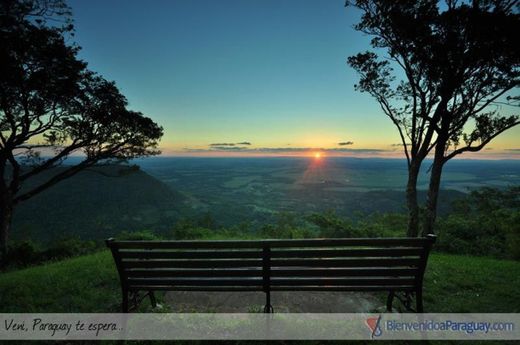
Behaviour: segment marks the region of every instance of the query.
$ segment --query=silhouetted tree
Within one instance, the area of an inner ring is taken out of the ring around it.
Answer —
[[[66,42],[74,35],[70,10],[62,0],[3,0],[0,4],[0,227],[0,241],[3,258],[7,251],[8,236],[14,207],[19,203],[32,197],[62,180],[96,164],[107,164],[135,157],[159,154],[157,147],[163,129],[141,113],[127,109],[127,102],[113,82],[108,81],[86,68],[87,64],[76,56],[80,47]],[[81,158],[78,163],[65,166],[42,183],[30,189],[24,185],[27,180],[59,165],[72,154]]]
[[[355,28],[373,37],[371,43],[378,53],[385,52],[389,55],[383,60],[374,52],[364,52],[348,58],[348,63],[362,75],[356,89],[371,94],[398,129],[408,164],[407,202],[409,213],[408,236],[416,236],[419,232],[419,219],[416,186],[421,164],[430,152],[434,151],[434,160],[432,164],[426,214],[423,233],[433,233],[442,167],[450,159],[461,153],[479,151],[490,141],[504,131],[518,124],[518,116],[499,112],[500,108],[491,108],[498,101],[509,105],[515,98],[506,97],[519,83],[519,68],[520,54],[516,35],[520,31],[518,11],[518,1],[428,1],[358,0],[345,3],[361,10],[362,16]]]

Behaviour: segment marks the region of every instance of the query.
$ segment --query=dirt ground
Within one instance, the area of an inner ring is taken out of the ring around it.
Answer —
[[[312,313],[348,313],[371,312],[381,309],[382,303],[373,295],[367,293],[345,292],[271,292],[271,303],[275,312]],[[261,312],[265,303],[265,295],[261,292],[191,292],[178,291],[166,293],[165,302],[171,312],[212,312],[235,313]]]

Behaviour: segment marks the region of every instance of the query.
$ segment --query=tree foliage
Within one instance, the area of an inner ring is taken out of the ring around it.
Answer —
[[[439,219],[438,226],[439,241],[437,245],[439,250],[460,254],[482,255],[520,260],[520,186],[512,186],[505,189],[483,188],[473,191],[466,196],[454,202],[452,212],[448,215]]]
[[[429,153],[436,142],[432,139],[441,129],[441,120],[449,116],[450,125],[447,133],[452,151],[447,154],[446,159],[466,151],[474,151],[500,133],[518,123],[518,115],[501,115],[498,110],[488,108],[499,99],[507,101],[506,94],[520,84],[520,50],[517,39],[519,27],[519,14],[514,10],[516,1],[475,1],[471,4],[448,0],[443,11],[437,1],[362,1],[347,2],[364,11],[361,20],[354,28],[373,37],[371,44],[379,52],[383,51],[389,55],[382,60],[376,52],[364,52],[348,58],[349,64],[361,74],[360,82],[356,86],[358,90],[369,93],[377,99],[386,115],[390,117],[400,131],[406,156],[417,153]],[[465,127],[471,120],[473,126]],[[395,72],[397,66],[401,71]]]
[[[87,63],[78,58],[79,47],[71,42],[74,32],[70,9],[62,0],[5,0],[0,3],[0,192],[0,214],[3,237],[10,222],[10,214],[14,205],[33,196],[60,181],[94,164],[111,163],[136,157],[159,154],[158,142],[163,133],[162,128],[140,112],[128,109],[128,102],[113,82],[107,80],[87,68]],[[26,180],[61,164],[73,154],[82,158],[78,164],[71,165],[35,188],[20,193],[21,187]]]

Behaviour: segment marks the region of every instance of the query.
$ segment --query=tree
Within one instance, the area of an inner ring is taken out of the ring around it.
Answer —
[[[0,3],[0,125],[0,240],[3,259],[7,253],[8,238],[13,210],[17,204],[30,198],[62,180],[96,164],[111,164],[136,157],[159,154],[157,146],[163,132],[162,128],[141,113],[127,109],[127,101],[113,82],[108,81],[88,69],[86,63],[77,57],[80,47],[66,42],[73,36],[73,27],[69,8],[60,0],[5,0]],[[50,174],[47,180],[31,189],[23,188],[26,181],[36,176]],[[69,156],[81,157],[78,163],[63,165]],[[61,165],[65,167],[56,171],[52,169]]]
[[[436,125],[436,139],[434,143],[434,158],[431,168],[431,172],[423,233],[434,233],[434,227],[442,170],[447,161],[465,152],[479,152],[493,139],[505,131],[519,124],[520,118],[517,114],[508,114],[500,108],[492,105],[503,99],[505,105],[516,106],[513,102],[517,97],[504,97],[520,85],[520,52],[517,36],[520,29],[520,16],[518,12],[519,1],[473,1],[471,4],[448,2],[446,11],[439,15],[438,45],[443,42],[442,68],[445,101],[440,112],[441,116]]]
[[[398,130],[408,165],[407,204],[409,211],[408,236],[419,235],[419,217],[416,186],[418,174],[425,159],[434,150],[434,159],[431,169],[426,216],[423,232],[432,234],[443,163],[459,154],[468,151],[478,151],[502,132],[518,124],[518,115],[501,115],[497,109],[489,109],[495,102],[508,99],[504,97],[519,84],[519,51],[514,34],[520,30],[518,14],[514,12],[517,1],[474,1],[470,4],[448,0],[444,3],[429,1],[356,0],[345,3],[362,11],[361,21],[354,27],[358,30],[372,36],[371,45],[377,52],[389,54],[382,60],[375,51],[364,52],[348,58],[348,62],[361,76],[356,88],[373,96]],[[461,140],[466,144],[459,147]]]

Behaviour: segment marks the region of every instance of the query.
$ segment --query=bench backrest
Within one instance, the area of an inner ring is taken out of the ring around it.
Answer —
[[[292,290],[333,290],[340,291],[413,290],[422,285],[423,276],[430,249],[435,240],[434,236],[419,238],[363,238],[341,239],[267,240],[249,241],[125,241],[107,240],[107,245],[112,251],[118,270],[123,288],[130,290],[185,290],[198,291],[221,290],[255,290],[259,291]]]

